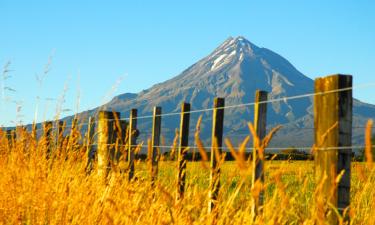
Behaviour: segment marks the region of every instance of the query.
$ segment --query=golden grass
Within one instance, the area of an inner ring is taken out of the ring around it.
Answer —
[[[87,163],[86,148],[77,145],[69,147],[71,141],[52,149],[52,154],[46,158],[46,138],[41,138],[37,141],[32,135],[25,132],[16,140],[9,141],[5,133],[0,131],[0,224],[170,224],[325,224],[325,217],[319,213],[320,205],[314,201],[314,196],[319,194],[319,185],[315,185],[313,163],[309,161],[284,161],[280,162],[272,161],[266,162],[265,173],[265,203],[263,207],[263,214],[253,219],[251,215],[252,204],[251,169],[250,162],[243,159],[243,150],[236,151],[232,146],[230,147],[240,162],[226,162],[221,165],[221,187],[216,212],[211,214],[207,213],[207,207],[210,169],[206,163],[187,163],[187,185],[183,200],[176,201],[177,171],[177,162],[165,161],[160,162],[158,180],[155,185],[151,185],[151,180],[146,163],[138,161],[135,166],[137,179],[129,183],[125,174],[113,167],[106,183],[101,182],[102,178],[95,172],[87,174],[86,167]],[[352,167],[352,184],[350,216],[352,224],[375,224],[375,170],[364,163],[354,163]],[[198,132],[196,138],[198,146],[204,148],[203,144],[199,143]],[[202,151],[203,159],[208,160],[207,153]]]

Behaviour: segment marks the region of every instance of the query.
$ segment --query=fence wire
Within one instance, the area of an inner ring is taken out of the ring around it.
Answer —
[[[241,104],[232,105],[216,108],[216,109],[228,109],[245,107],[252,106],[256,104],[264,104],[278,102],[282,101],[285,102],[298,99],[313,97],[315,96],[329,94],[347,91],[351,91],[357,89],[362,89],[366,88],[375,87],[375,83],[368,83],[347,88],[337,89],[329,91],[323,92],[317,92],[291,96],[281,97],[267,100],[267,101],[243,103]],[[248,129],[243,130],[235,130],[229,131],[226,135],[230,134],[230,136],[241,136],[245,137],[251,135]],[[366,146],[349,146],[347,147],[336,147],[320,149],[318,150],[329,150],[352,149],[362,149]],[[62,127],[64,130],[70,128],[77,127],[77,129],[81,129],[86,126],[86,127],[90,124],[88,123],[81,123],[66,125]],[[215,108],[207,108],[203,109],[191,110],[188,114],[200,113],[213,111]],[[181,115],[183,112],[172,112],[168,113],[162,113],[159,117],[164,117]],[[314,127],[288,127],[283,129],[293,129],[302,130],[314,130]],[[274,147],[266,148],[266,150],[283,150],[288,149],[288,147],[278,148]],[[136,119],[142,119],[153,118],[153,115],[137,116]],[[297,147],[293,146],[294,149],[305,150],[311,150],[313,147]],[[155,146],[153,147],[168,149],[174,148],[176,146]],[[112,121],[116,120],[119,121],[129,120],[131,118],[127,117],[126,118],[107,120]],[[35,132],[39,133],[44,131],[44,127],[42,127],[35,130]],[[361,126],[356,126],[351,129],[364,129],[367,127]],[[57,130],[60,128],[54,124],[51,130]],[[153,132],[142,132],[141,135],[146,136]],[[97,121],[92,121],[91,125],[95,126],[97,123]],[[189,146],[190,149],[197,149],[197,146]],[[165,132],[170,134],[175,133],[175,131],[169,131]],[[9,136],[15,135],[7,133],[6,135]],[[246,148],[246,150],[251,150],[254,148]],[[230,149],[224,147],[221,149],[225,149],[229,150]],[[142,148],[146,148],[148,146],[141,146]],[[139,147],[138,145],[131,147]]]

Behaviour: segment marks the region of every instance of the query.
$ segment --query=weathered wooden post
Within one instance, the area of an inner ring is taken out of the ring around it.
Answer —
[[[134,175],[134,151],[136,147],[137,143],[136,144],[137,136],[137,109],[131,109],[130,113],[128,135],[128,177],[129,181],[133,179]]]
[[[350,185],[351,171],[352,139],[352,106],[353,102],[352,95],[352,76],[339,74],[317,79],[315,81],[314,117],[315,133],[315,144],[316,148],[315,157],[315,163],[316,183],[322,187],[321,192],[318,198],[323,199],[324,205],[328,207],[328,203],[336,207],[341,214],[350,206]],[[325,214],[330,223],[337,223],[337,217],[332,209],[327,208]],[[338,184],[336,182],[336,177],[343,172],[342,176]]]
[[[37,126],[35,121],[34,120],[31,126],[31,132],[30,130],[31,140],[30,150],[29,152],[37,153],[35,152],[37,152],[38,140],[37,130]],[[31,156],[31,154],[28,155]]]
[[[224,98],[215,98],[214,101],[213,117],[212,134],[211,162],[210,182],[209,199],[208,212],[210,213],[216,208],[219,191],[220,185],[220,168],[218,164],[217,158],[221,158],[222,147],[223,133],[224,111],[225,102]]]
[[[263,204],[264,198],[264,193],[263,189],[264,185],[264,154],[259,154],[256,147],[257,147],[255,142],[253,142],[253,161],[252,167],[253,171],[252,175],[252,188],[260,188],[261,190],[258,196],[253,197],[252,211],[252,215],[255,216],[261,213],[261,208]],[[266,136],[267,112],[267,106],[268,92],[264,91],[257,90],[256,92],[254,108],[254,125],[255,131],[259,139],[259,140],[263,140]]]
[[[190,115],[190,104],[188,103],[182,103],[181,109],[180,130],[179,140],[178,159],[178,164],[177,185],[177,194],[176,199],[179,200],[183,198],[184,196],[185,187],[187,159],[187,149],[189,145],[188,140],[189,142],[189,137]]]
[[[98,155],[98,176],[102,178],[105,184],[110,168],[110,163],[109,158],[111,149],[113,149],[113,144],[115,140],[114,133],[114,128],[115,118],[120,118],[120,113],[116,112],[104,111],[99,111],[98,130],[98,151],[97,149]]]
[[[16,132],[13,130],[6,130],[6,134],[8,142],[8,149],[11,150],[12,150],[12,149],[14,146],[16,138]]]
[[[51,144],[51,136],[53,127],[53,123],[51,121],[47,121],[43,123],[43,132],[44,144],[46,152],[46,156],[48,160],[50,158],[52,153]]]
[[[56,141],[57,139],[56,144],[57,148],[61,150],[63,149],[61,149],[63,145],[64,136],[65,126],[66,123],[63,121],[59,120],[57,123],[57,128]]]
[[[92,162],[93,158],[92,151],[92,141],[94,130],[94,122],[93,117],[90,116],[88,119],[87,129],[86,138],[86,152],[87,160],[86,171],[87,173],[91,173],[92,169]]]
[[[64,121],[59,120],[57,123],[57,132],[58,142],[61,142],[61,140],[58,140],[62,138],[65,130],[66,122]]]
[[[18,141],[22,141],[22,139],[25,139],[25,131],[26,131],[24,126],[20,125],[18,127],[17,125],[15,131],[15,135],[18,143]]]
[[[33,140],[34,138],[35,142],[39,141],[36,139],[38,139],[37,136],[37,126],[35,122],[33,122],[31,129],[31,136]]]
[[[88,157],[91,151],[92,139],[91,141],[92,137],[92,132],[93,128],[92,130],[93,122],[94,122],[92,117],[90,116],[88,119],[87,129],[86,138],[86,151],[88,155]]]
[[[120,167],[121,172],[123,167],[124,169],[125,163],[126,162],[122,163],[119,161],[121,160],[126,161],[128,153],[127,155],[127,153],[126,136],[128,126],[128,122],[125,120],[119,120],[119,124],[118,122],[119,127],[117,128],[116,137],[116,148],[114,152],[113,156],[112,156],[118,166],[119,165]],[[123,165],[124,165],[124,166],[120,166],[120,164]]]
[[[154,107],[153,116],[153,124],[152,137],[151,144],[152,148],[151,157],[151,181],[153,185],[155,181],[156,181],[158,173],[158,166],[160,146],[161,125],[161,114],[162,110],[161,107]]]
[[[72,153],[70,151],[74,150],[77,145],[78,137],[78,119],[76,118],[74,118],[71,123],[71,127],[68,144],[68,150],[68,154]]]
[[[8,141],[7,134],[6,130],[2,130],[5,128],[0,127],[0,153],[1,155],[3,150],[8,150]]]

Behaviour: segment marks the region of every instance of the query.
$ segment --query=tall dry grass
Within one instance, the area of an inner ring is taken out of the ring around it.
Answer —
[[[23,130],[17,134],[17,139],[9,138],[4,131],[0,131],[0,224],[167,224],[326,224],[325,215],[320,212],[326,207],[323,202],[314,202],[319,192],[319,185],[315,184],[313,164],[307,161],[301,162],[276,162],[270,161],[266,163],[265,174],[265,184],[262,188],[265,192],[265,203],[263,207],[263,214],[254,219],[251,213],[253,198],[259,191],[251,187],[251,162],[244,158],[244,149],[250,137],[246,138],[241,146],[237,149],[231,145],[230,140],[225,141],[238,161],[219,164],[221,168],[221,186],[217,207],[213,213],[207,213],[207,203],[210,168],[204,160],[208,160],[207,152],[199,138],[199,131],[195,137],[204,162],[187,163],[187,184],[184,199],[177,201],[175,197],[176,191],[176,175],[177,161],[160,161],[158,181],[152,186],[146,162],[136,161],[136,179],[129,182],[122,170],[113,167],[105,184],[96,172],[87,173],[87,149],[79,144],[79,140],[70,141],[66,140],[61,144],[50,142],[52,152],[48,157],[46,154],[49,140],[45,137],[36,138],[36,135]],[[354,163],[352,170],[352,205],[348,212],[351,217],[351,224],[375,224],[375,171],[371,162],[366,163]],[[264,150],[267,140],[258,140],[260,150]],[[84,135],[72,135],[77,139],[83,139]],[[97,170],[94,162],[93,171]]]

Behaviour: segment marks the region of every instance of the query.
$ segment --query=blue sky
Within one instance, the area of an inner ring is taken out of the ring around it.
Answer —
[[[65,95],[65,101],[62,105],[63,116],[97,106],[109,100],[115,95],[126,92],[137,92],[175,76],[192,64],[208,54],[228,37],[242,35],[258,46],[268,48],[278,53],[287,59],[298,69],[311,78],[336,73],[353,74],[356,85],[375,81],[373,66],[375,59],[375,1],[348,1],[344,0],[328,1],[266,1],[233,0],[227,1],[198,1],[194,0],[184,1],[53,1],[33,1],[1,0],[0,5],[0,63],[2,67],[10,60],[10,77],[5,82],[5,86],[17,91],[8,90],[2,93],[0,105],[0,125],[11,125],[20,120],[31,123],[37,110],[38,121],[53,118],[61,95]],[[355,97],[367,102],[375,103],[374,92],[370,89],[354,90]],[[41,84],[37,82],[36,76],[43,77],[46,65],[49,71]]]

